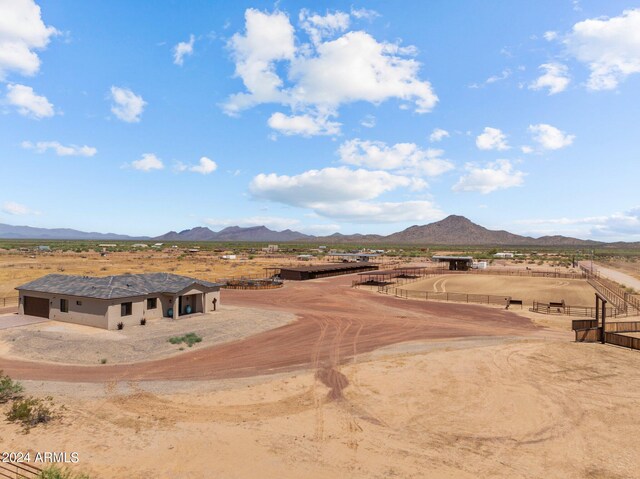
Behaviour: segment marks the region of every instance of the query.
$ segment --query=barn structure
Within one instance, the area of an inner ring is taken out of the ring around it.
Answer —
[[[467,271],[472,267],[473,263],[473,257],[469,256],[457,256],[441,255],[437,255],[432,257],[432,261],[439,263],[448,263],[448,269],[454,271]]]
[[[333,263],[329,264],[294,267],[280,267],[279,278],[286,280],[306,280],[355,273],[366,271],[376,270],[380,267],[378,265],[362,263]]]
[[[119,322],[124,326],[140,324],[140,320],[167,317],[174,319],[187,314],[212,312],[220,302],[220,284],[168,273],[152,273],[150,274],[131,274],[103,277],[95,277],[54,274],[50,274],[16,288],[19,292],[19,314],[42,317],[55,320],[108,329],[117,329]]]

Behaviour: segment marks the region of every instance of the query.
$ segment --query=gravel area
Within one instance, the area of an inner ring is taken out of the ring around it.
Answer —
[[[92,365],[99,364],[105,360],[107,364],[130,363],[158,359],[194,349],[199,349],[240,339],[283,326],[296,320],[296,316],[292,313],[231,306],[224,306],[214,313],[197,315],[175,321],[168,319],[149,320],[145,326],[128,327],[120,331],[110,331],[62,322],[50,321],[0,331],[0,349],[6,357],[61,363]],[[203,339],[191,348],[183,343],[175,345],[168,342],[169,338],[184,335],[191,332],[195,333]]]

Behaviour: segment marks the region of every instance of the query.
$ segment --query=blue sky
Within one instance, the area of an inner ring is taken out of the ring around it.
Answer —
[[[217,230],[230,225],[288,228],[314,234],[389,233],[457,213],[485,226],[534,235],[563,234],[602,240],[640,241],[640,196],[638,189],[640,146],[640,3],[631,1],[550,0],[534,2],[409,1],[397,2],[236,2],[0,0],[0,154],[3,180],[0,195],[0,223],[150,235],[205,225]]]

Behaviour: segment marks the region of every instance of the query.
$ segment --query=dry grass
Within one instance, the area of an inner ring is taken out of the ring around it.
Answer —
[[[203,252],[192,254],[184,254],[178,251],[154,251],[110,253],[106,258],[95,252],[86,252],[80,253],[70,252],[32,255],[23,253],[0,251],[0,297],[17,296],[15,287],[38,278],[47,274],[58,273],[95,276],[105,276],[129,273],[169,272],[212,281],[217,279],[243,276],[258,277],[265,277],[265,267],[276,267],[294,262],[294,258],[270,258],[258,256],[252,259],[240,256],[235,260],[221,260],[219,253]]]

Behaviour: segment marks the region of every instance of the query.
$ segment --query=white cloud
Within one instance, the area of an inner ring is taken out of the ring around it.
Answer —
[[[543,36],[544,36],[545,40],[550,41],[552,41],[558,38],[558,33],[555,31],[546,31]]]
[[[565,217],[546,219],[529,219],[516,221],[516,223],[533,227],[535,231],[544,234],[570,234],[582,237],[590,237],[613,241],[619,240],[626,241],[635,241],[640,240],[640,205],[624,212],[618,212],[608,215],[578,218],[569,218]]]
[[[587,86],[590,90],[604,90],[615,89],[627,76],[640,72],[640,9],[625,10],[620,16],[588,19],[577,23],[573,26],[572,31],[562,40],[569,52],[579,61],[586,64],[591,71]]]
[[[479,135],[476,139],[476,146],[482,150],[498,150],[500,151],[509,149],[506,139],[506,135],[499,129],[489,127],[485,127],[482,134]]]
[[[65,146],[56,141],[46,141],[34,143],[27,141],[22,141],[21,146],[26,149],[32,149],[39,153],[44,153],[48,150],[52,150],[59,156],[79,156],[92,157],[97,153],[97,149],[95,147],[72,145]]]
[[[180,42],[175,46],[173,50],[174,56],[174,64],[181,66],[183,65],[185,56],[191,56],[193,53],[193,49],[195,38],[192,33],[190,36],[189,42]]]
[[[25,205],[10,201],[3,203],[2,207],[2,211],[7,214],[19,216],[28,215],[36,215],[40,214],[40,213],[31,209]]]
[[[375,116],[371,115],[367,115],[361,120],[360,124],[364,127],[368,128],[372,128],[376,126],[376,120]]]
[[[344,167],[335,168],[331,167],[318,170],[310,170],[298,175],[293,176],[272,174],[260,174],[254,177],[248,189],[255,198],[277,202],[293,206],[312,207],[319,204],[373,199],[386,192],[402,187],[414,189],[423,189],[426,185],[422,180],[393,174],[383,171],[370,171],[362,169],[354,170]]]
[[[570,83],[570,79],[568,73],[568,69],[565,65],[558,63],[548,63],[540,65],[539,69],[544,70],[544,74],[539,77],[533,82],[529,86],[530,89],[537,90],[548,88],[549,92],[549,96],[564,91]]]
[[[442,139],[450,136],[449,132],[443,129],[439,128],[435,128],[432,132],[429,137],[429,141],[432,142],[438,142],[442,140]]]
[[[461,177],[451,190],[455,191],[476,191],[483,194],[487,194],[497,190],[519,186],[523,185],[525,173],[515,170],[509,160],[497,160],[488,164],[483,168],[470,163],[464,166],[468,174]]]
[[[525,145],[521,147],[521,149],[522,153],[526,154],[530,154],[534,152],[534,149],[531,147],[527,145]]]
[[[198,164],[187,168],[189,171],[206,175],[214,172],[217,168],[216,162],[204,156],[200,158],[200,159]]]
[[[258,104],[263,103],[276,102],[287,103],[287,93],[280,91],[283,81],[278,75],[275,68],[275,62],[285,60],[293,60],[296,51],[293,26],[290,24],[288,16],[282,12],[276,12],[272,14],[263,13],[255,9],[246,9],[245,14],[245,35],[238,33],[234,34],[228,44],[236,64],[235,75],[241,78],[248,92],[233,94],[224,106],[225,112],[232,115]]]
[[[268,120],[268,125],[273,129],[285,135],[301,135],[307,137],[321,135],[336,135],[340,133],[340,123],[331,121],[325,116],[306,114],[288,116],[280,112],[275,112]]]
[[[512,74],[512,69],[506,68],[499,74],[490,76],[490,77],[480,84],[476,83],[469,85],[469,88],[476,89],[482,88],[487,85],[498,82],[503,81],[509,78]]]
[[[440,158],[444,152],[437,149],[422,149],[413,143],[400,143],[389,146],[383,142],[354,139],[345,142],[340,146],[338,151],[342,162],[352,165],[384,170],[397,170],[398,173],[422,176],[438,176],[454,168],[453,164],[448,160]]]
[[[369,202],[357,200],[333,204],[319,204],[314,206],[314,211],[319,215],[342,221],[354,223],[386,223],[431,221],[441,219],[445,214],[430,201],[379,202]]]
[[[136,160],[131,163],[131,167],[137,170],[148,172],[154,170],[160,170],[164,168],[163,162],[154,154],[149,153],[145,153],[140,160]]]
[[[325,38],[333,36],[337,33],[345,31],[349,27],[350,19],[349,14],[339,11],[332,13],[328,13],[323,16],[316,13],[313,13],[306,9],[302,9],[299,14],[299,19],[301,27],[309,36],[314,44],[319,44]]]
[[[208,225],[217,228],[224,228],[230,226],[252,227],[253,226],[265,226],[271,229],[280,231],[281,230],[293,228],[300,224],[300,221],[296,219],[290,218],[271,216],[252,216],[254,217],[238,218],[208,218],[203,221]]]
[[[223,107],[227,114],[236,115],[241,111],[263,103],[276,103],[292,108],[293,118],[308,114],[320,118],[336,115],[340,106],[349,102],[365,101],[377,104],[393,98],[413,103],[418,113],[430,112],[438,100],[429,82],[418,79],[420,63],[404,56],[415,53],[415,48],[403,47],[397,44],[380,42],[364,31],[350,31],[332,40],[325,41],[324,36],[344,31],[348,25],[345,14],[329,14],[325,16],[314,16],[305,11],[302,15],[304,29],[314,28],[316,43],[296,45],[295,30],[284,12],[264,13],[252,8],[245,11],[245,33],[235,33],[228,44],[236,66],[236,76],[242,79],[247,91],[231,95]]]
[[[42,22],[40,7],[32,0],[2,0],[0,4],[0,81],[4,80],[9,72],[13,71],[23,75],[31,76],[38,72],[40,65],[40,59],[34,51],[43,49],[48,45],[50,38],[59,32],[53,27],[47,26]]]
[[[382,16],[378,12],[370,9],[362,8],[357,9],[353,8],[351,10],[351,15],[358,19],[365,19],[370,21],[376,18]]]
[[[121,120],[130,123],[134,123],[139,122],[146,103],[141,96],[137,95],[129,89],[112,86],[111,89],[111,94],[113,102],[111,109],[112,113]]]
[[[555,150],[563,148],[572,144],[573,140],[575,139],[575,135],[569,135],[555,127],[547,124],[537,124],[535,125],[530,125],[528,129],[533,135],[533,140],[537,142],[542,149],[549,150]]]
[[[19,114],[28,117],[36,119],[48,118],[55,114],[53,106],[45,96],[37,95],[32,88],[24,85],[16,84],[9,84],[7,87],[7,94],[6,99],[7,103],[17,108]]]

